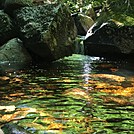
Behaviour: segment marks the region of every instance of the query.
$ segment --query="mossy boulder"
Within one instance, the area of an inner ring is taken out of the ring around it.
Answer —
[[[134,57],[134,1],[130,0],[107,0],[105,4],[103,6],[102,11],[100,15],[97,19],[95,24],[92,28],[91,27],[87,33],[86,38],[84,42],[85,50],[85,54],[97,56],[108,56],[113,57],[117,56],[122,57],[130,57],[133,55]]]
[[[85,54],[94,56],[109,57],[129,57],[133,55],[134,57],[134,26],[125,26],[119,25],[111,20],[106,23],[104,23],[101,25],[97,25],[97,24],[92,27],[88,32],[86,36],[86,38],[84,42],[85,50]]]
[[[16,32],[15,34],[13,23],[9,16],[5,13],[4,12],[3,10],[0,10],[0,46],[1,46],[5,43],[10,39],[16,36]]]
[[[12,62],[16,63],[14,62],[25,63],[30,63],[31,59],[31,57],[27,51],[24,47],[22,41],[21,41],[17,38],[12,39],[10,40],[1,47],[0,48],[0,64],[2,63],[8,62],[11,63],[9,62],[13,63]]]
[[[38,60],[49,61],[55,60],[63,57],[71,55],[74,51],[74,47],[73,45],[77,32],[75,24],[68,9],[65,5],[45,4],[47,5],[42,5],[30,7],[25,7],[20,9],[15,12],[14,17],[18,26],[19,32],[19,36],[23,41],[25,46],[32,54],[34,58],[36,57]]]

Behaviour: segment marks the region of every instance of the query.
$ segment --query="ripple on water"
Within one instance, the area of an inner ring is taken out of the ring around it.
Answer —
[[[47,65],[32,66],[28,69],[18,70],[14,73],[11,69],[7,73],[0,77],[1,82],[0,83],[0,104],[6,108],[0,110],[0,122],[2,127],[4,131],[9,130],[4,134],[9,134],[9,131],[12,131],[12,128],[17,129],[18,133],[20,130],[26,133],[45,134],[43,133],[61,134],[88,134],[93,133],[100,134],[107,134],[118,133],[123,134],[130,133],[130,134],[134,133],[134,82],[133,75],[134,77],[133,63],[126,61],[120,61],[106,60],[102,58],[79,55],[75,55],[58,60],[46,66]],[[6,106],[8,106],[12,104],[15,108],[10,111],[8,111]],[[9,79],[6,82],[5,76]],[[4,124],[8,124],[8,128]]]

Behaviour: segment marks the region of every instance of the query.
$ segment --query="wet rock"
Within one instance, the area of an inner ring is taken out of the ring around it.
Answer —
[[[28,132],[23,128],[13,123],[8,123],[6,124],[2,127],[2,129],[4,132],[4,134],[31,134]]]
[[[0,64],[2,64],[6,62],[16,62],[27,63],[31,61],[31,58],[29,54],[25,48],[24,47],[22,43],[18,38],[15,38],[9,41],[1,47],[0,48]]]
[[[88,30],[94,23],[93,19],[90,17],[86,15],[82,14],[76,14],[78,13],[72,15],[72,16],[74,19],[77,29],[78,36],[79,35],[84,35],[82,36],[86,35],[86,34]]]
[[[0,46],[7,42],[8,40],[14,37],[15,37],[15,33],[13,29],[15,29],[13,27],[13,23],[9,16],[5,13],[4,12],[3,10],[0,10]]]
[[[75,24],[71,16],[69,11],[66,6],[62,5],[46,4],[47,5],[42,5],[31,7],[25,7],[21,9],[16,11],[15,15],[16,21],[20,31],[20,37],[24,42],[25,47],[31,52],[33,56],[36,61],[50,61],[54,60],[67,56],[71,55],[74,51],[74,47],[73,44],[77,33]]]
[[[125,56],[133,55],[134,53],[134,27],[132,26],[119,26],[117,25],[113,22],[109,21],[108,23],[104,23],[100,25],[95,24],[92,28],[90,28],[86,36],[86,38],[84,42],[85,52],[85,54],[95,56],[113,57],[117,56],[122,57],[122,56],[127,57]]]

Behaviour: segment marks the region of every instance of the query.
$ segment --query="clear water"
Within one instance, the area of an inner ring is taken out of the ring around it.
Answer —
[[[32,66],[26,69],[16,70],[12,68],[7,68],[6,72],[7,73],[0,77],[0,124],[6,134],[10,134],[11,131],[15,131],[16,133],[25,132],[25,134],[33,133],[36,134],[117,134],[134,134],[134,67],[132,62],[124,61],[119,61],[107,60],[97,57],[93,57],[74,54],[73,56],[63,58],[48,65],[49,64],[40,65],[36,66]]]

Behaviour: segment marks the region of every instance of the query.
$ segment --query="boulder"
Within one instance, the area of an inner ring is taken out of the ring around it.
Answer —
[[[109,21],[109,22],[98,25],[96,24],[91,28],[89,30],[84,41],[85,54],[87,55],[107,57],[123,56],[125,57],[134,54],[134,26],[124,26],[120,25],[120,26],[115,23],[111,21]]]
[[[12,39],[5,44],[1,47],[0,48],[0,64],[2,64],[7,62],[11,63],[9,62],[13,62],[16,63],[14,62],[26,63],[30,63],[31,59],[30,55],[29,54],[25,48],[24,47],[22,43],[18,38],[13,38],[15,39]]]
[[[77,35],[77,30],[74,22],[68,9],[65,5],[45,4],[47,5],[41,5],[30,7],[25,7],[20,9],[15,12],[14,16],[16,20],[16,24],[18,25],[19,32],[19,36],[23,41],[26,48],[32,53],[33,57],[36,61],[49,61],[56,60],[65,56],[67,56],[71,55],[74,51],[74,45],[73,45],[75,38]]]
[[[16,36],[15,34],[16,34],[13,29],[14,29],[13,26],[12,20],[11,20],[9,16],[5,13],[4,12],[3,10],[0,10],[0,46],[1,46],[5,43],[10,39]]]
[[[72,16],[74,19],[77,29],[78,36],[79,35],[85,36],[88,30],[94,23],[93,19],[92,18],[88,16],[83,14],[79,14],[75,13],[76,14],[72,14]]]

